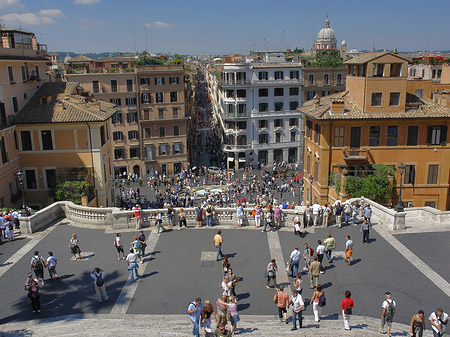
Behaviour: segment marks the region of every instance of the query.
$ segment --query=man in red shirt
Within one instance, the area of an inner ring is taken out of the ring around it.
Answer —
[[[140,204],[136,204],[136,205],[133,209],[135,215],[136,221],[136,230],[142,229],[141,228],[142,219],[141,216],[141,209],[139,205]]]
[[[274,298],[274,302],[277,304],[280,321],[281,322],[283,322],[283,317],[284,315],[285,323],[288,324],[287,314],[287,310],[289,307],[289,298],[288,294],[284,292],[284,287],[285,286],[281,285],[278,292],[277,293]]]

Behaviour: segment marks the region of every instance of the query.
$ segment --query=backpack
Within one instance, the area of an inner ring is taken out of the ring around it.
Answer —
[[[392,320],[393,317],[395,313],[395,309],[393,304],[393,300],[389,301],[391,302],[388,301],[388,307],[385,312],[385,318],[388,320]]]
[[[314,255],[314,249],[310,247],[309,246],[311,257],[315,256]]]
[[[326,306],[326,298],[323,294],[319,299],[318,305],[319,307],[323,307]]]
[[[35,258],[34,269],[38,272],[44,271],[43,270],[43,264],[40,257],[36,257],[38,258]]]
[[[196,307],[194,308],[197,308],[197,306],[195,302],[191,302],[191,303],[189,303],[186,309],[186,313],[189,315],[191,315],[187,312],[189,311],[189,306],[192,304]]]
[[[96,284],[99,288],[100,287],[104,285],[104,281],[101,275],[102,274],[98,275],[96,273],[96,279],[97,277]]]

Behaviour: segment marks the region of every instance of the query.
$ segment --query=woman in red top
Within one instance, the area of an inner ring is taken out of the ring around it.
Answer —
[[[343,310],[342,310],[344,322],[344,326],[345,330],[350,330],[349,322],[350,316],[352,313],[352,308],[354,307],[354,303],[352,299],[350,298],[351,296],[351,292],[347,290],[346,292],[345,290],[345,297],[342,301],[342,302],[341,306]]]

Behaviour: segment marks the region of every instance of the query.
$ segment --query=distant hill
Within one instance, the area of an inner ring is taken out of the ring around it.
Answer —
[[[84,55],[88,57],[93,59],[97,59],[101,57],[116,56],[120,56],[118,55],[122,54],[122,56],[135,56],[134,54],[115,52],[104,52],[100,53],[85,53],[81,54]],[[67,55],[67,52],[57,51],[52,51],[48,54],[55,53],[60,55],[62,62]],[[76,57],[74,56],[81,55],[79,53],[69,52],[69,56],[72,57]]]

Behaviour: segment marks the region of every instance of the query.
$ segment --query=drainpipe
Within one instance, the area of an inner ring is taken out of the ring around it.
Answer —
[[[331,164],[332,146],[332,121],[330,122],[329,139],[329,151],[328,168],[329,175],[328,179],[330,179],[331,171]],[[330,189],[329,182],[327,184],[327,202],[328,204],[329,194],[329,187]]]
[[[88,122],[86,122],[87,126],[88,126],[89,140],[89,148],[91,156],[92,170],[93,170],[92,174],[93,180],[94,193],[95,193],[97,208],[98,206],[98,196],[96,188],[95,177],[94,171],[95,173],[94,166],[93,156],[92,143],[91,130],[90,126]]]

